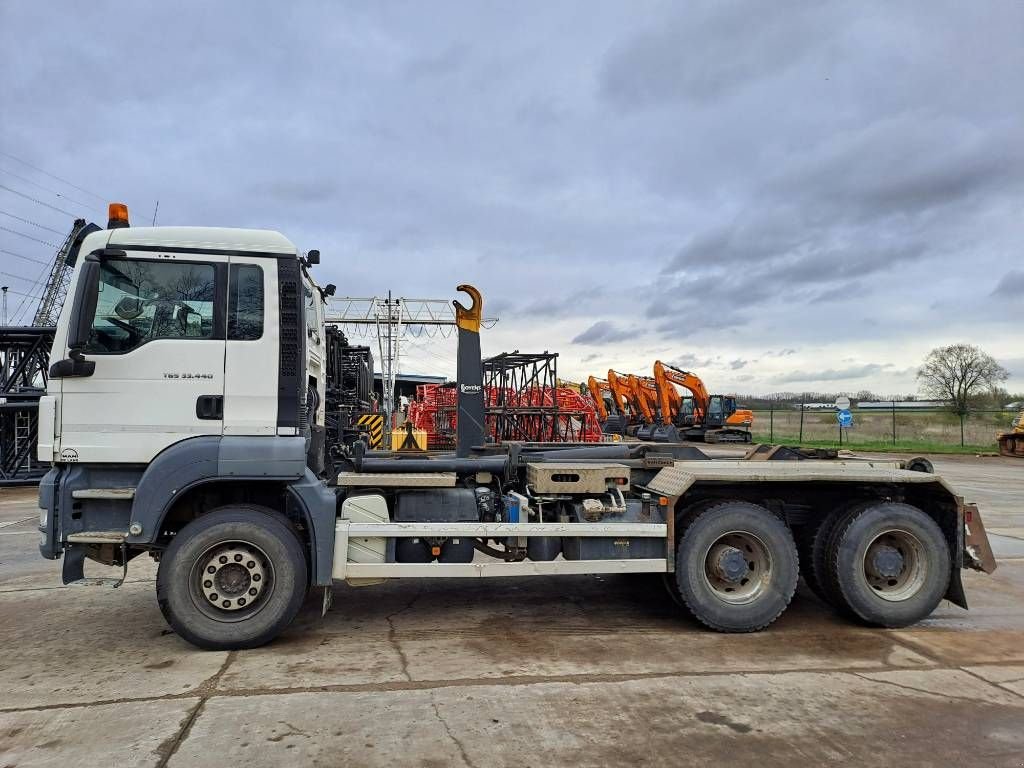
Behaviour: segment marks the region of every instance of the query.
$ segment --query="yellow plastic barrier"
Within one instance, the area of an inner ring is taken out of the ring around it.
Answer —
[[[427,451],[427,434],[425,430],[417,429],[413,429],[410,423],[407,423],[405,428],[397,430],[391,434],[391,451]]]

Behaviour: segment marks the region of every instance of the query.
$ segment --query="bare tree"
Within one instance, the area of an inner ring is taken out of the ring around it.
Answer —
[[[970,399],[981,392],[991,389],[1010,375],[994,358],[974,345],[964,344],[954,344],[933,349],[917,372],[917,377],[921,390],[930,397],[949,401],[952,411],[961,415],[967,413]]]

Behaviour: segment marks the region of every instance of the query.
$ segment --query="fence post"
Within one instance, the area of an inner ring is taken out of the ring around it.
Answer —
[[[960,417],[961,447],[964,447],[965,443],[964,426],[964,413],[960,412]]]
[[[892,411],[892,440],[894,447],[897,441],[896,424],[896,405],[894,400],[891,401]]]
[[[798,442],[802,444],[803,438],[804,416],[804,406],[806,398],[806,394],[804,394],[801,401],[800,412],[799,437]]]
[[[774,410],[774,402],[770,400],[770,437],[769,442],[774,444],[774,426],[773,422]]]

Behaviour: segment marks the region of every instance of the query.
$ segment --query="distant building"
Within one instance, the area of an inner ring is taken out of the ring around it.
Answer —
[[[903,410],[940,409],[949,407],[949,401],[921,400],[913,401],[861,401],[855,404],[856,409],[867,410],[875,409],[884,410]]]
[[[397,402],[399,397],[403,396],[410,399],[415,397],[417,384],[443,384],[447,382],[447,378],[443,376],[397,373],[395,383],[395,397]],[[378,396],[383,399],[382,373],[374,373],[374,389]]]

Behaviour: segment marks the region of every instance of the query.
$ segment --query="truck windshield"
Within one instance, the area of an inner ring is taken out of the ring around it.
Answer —
[[[214,333],[215,268],[212,264],[189,262],[158,262],[122,259],[105,259],[102,263],[97,307],[87,351],[96,354],[115,354],[127,352],[155,339],[211,339]]]

